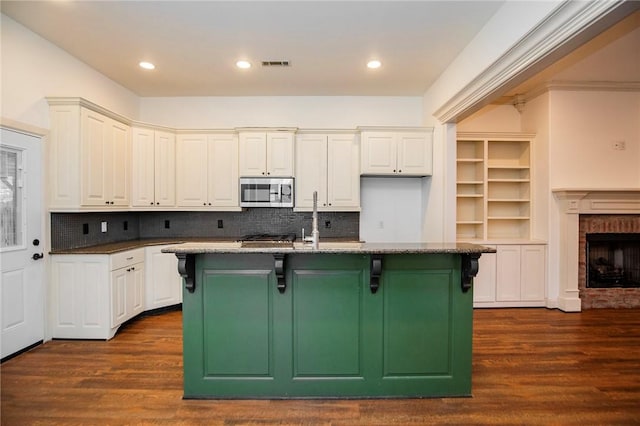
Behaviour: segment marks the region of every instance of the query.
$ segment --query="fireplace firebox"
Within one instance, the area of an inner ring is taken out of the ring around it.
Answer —
[[[586,287],[591,288],[640,288],[640,233],[586,233],[586,248],[587,271]]]

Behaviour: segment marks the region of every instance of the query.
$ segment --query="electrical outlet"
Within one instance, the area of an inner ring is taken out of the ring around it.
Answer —
[[[326,222],[325,220],[325,228],[331,228],[331,221],[327,220]]]
[[[620,141],[614,141],[612,145],[614,151],[615,150],[625,150],[626,148],[626,141],[622,140]]]
[[[107,223],[108,222],[105,221],[101,222],[101,231],[102,233],[106,233],[107,231]]]
[[[218,219],[217,222],[217,227],[218,229],[222,229],[224,225],[222,219]]]
[[[164,223],[164,228],[166,229],[170,229],[170,220],[165,220]]]

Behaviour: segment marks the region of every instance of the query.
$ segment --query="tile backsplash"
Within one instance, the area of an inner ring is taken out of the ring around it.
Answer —
[[[258,233],[278,234],[293,233],[300,239],[303,227],[308,235],[311,231],[312,216],[310,212],[295,212],[291,209],[281,208],[253,208],[238,212],[179,212],[181,211],[102,213],[98,212],[86,213],[51,213],[51,246],[53,250],[58,250],[85,247],[100,244],[147,238],[174,238],[187,237],[238,238],[244,235]],[[359,212],[319,212],[318,223],[321,237],[359,239]],[[107,232],[101,232],[102,222],[106,222]]]

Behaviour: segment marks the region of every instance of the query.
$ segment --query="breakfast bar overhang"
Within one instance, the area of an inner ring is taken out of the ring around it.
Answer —
[[[317,250],[301,243],[284,247],[244,248],[238,243],[186,243],[163,249],[179,256],[179,273],[183,276],[184,398],[364,398],[471,396],[473,278],[478,270],[478,257],[494,249],[470,244],[381,244],[350,242],[321,243]]]

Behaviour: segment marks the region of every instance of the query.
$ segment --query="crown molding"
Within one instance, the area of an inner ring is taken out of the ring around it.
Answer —
[[[551,80],[538,85],[524,93],[519,95],[526,103],[549,91],[592,91],[615,92],[640,92],[640,81],[585,81],[555,80]],[[497,105],[512,104],[514,100],[514,96],[502,96],[491,103]]]
[[[627,2],[623,0],[603,1],[582,2],[568,1],[561,4],[542,21],[525,35],[513,46],[432,114],[442,122],[454,122],[489,103],[496,94],[516,79],[527,75],[533,69],[540,66],[543,60],[551,58],[558,50],[578,41],[589,28],[597,28],[602,24],[604,18],[613,16],[619,18],[626,15],[640,7],[640,2]]]

